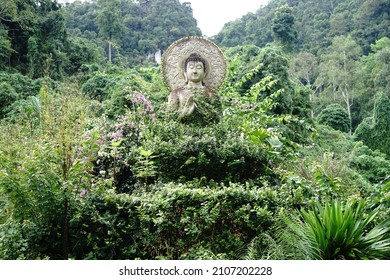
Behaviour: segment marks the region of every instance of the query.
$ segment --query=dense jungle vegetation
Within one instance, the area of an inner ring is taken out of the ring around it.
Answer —
[[[99,0],[62,5],[53,0],[0,0],[0,259],[390,259],[390,15],[390,2],[386,0],[271,0],[269,4],[226,25],[213,39],[224,51],[228,64],[228,74],[218,93],[223,107],[219,120],[202,125],[177,121],[166,109],[168,90],[165,86],[155,56],[181,37],[201,35],[189,3],[172,0]]]

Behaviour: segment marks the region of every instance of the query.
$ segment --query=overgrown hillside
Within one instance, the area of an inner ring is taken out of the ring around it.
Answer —
[[[92,64],[100,65],[110,61],[123,66],[135,65],[148,60],[148,56],[153,55],[159,50],[164,50],[174,41],[180,38],[191,35],[201,35],[201,30],[197,27],[190,4],[181,4],[176,0],[146,0],[142,1],[120,0],[103,0],[87,2],[76,1],[63,7],[56,1],[48,0],[11,0],[0,2],[0,70],[16,70],[31,77],[36,78],[48,75],[53,78],[58,79],[84,71]]]
[[[334,37],[339,36],[346,36],[350,35],[358,44],[362,48],[363,54],[367,55],[371,50],[370,45],[380,38],[388,36],[390,31],[389,2],[385,0],[332,0],[328,1],[314,0],[271,0],[268,5],[261,7],[254,13],[250,13],[235,21],[227,23],[215,38],[218,43],[228,47],[232,47],[245,44],[252,44],[262,47],[269,43],[273,42],[273,39],[278,32],[284,33],[284,36],[288,37],[289,29],[295,29],[293,45],[296,52],[309,52],[315,55],[320,55],[323,49],[330,46]],[[285,5],[291,8],[288,13],[281,14],[279,8]],[[290,16],[294,17],[294,22],[289,22],[288,18]]]
[[[363,119],[370,116],[374,106],[376,94],[383,93],[389,97],[389,71],[388,73],[390,20],[388,13],[389,7],[388,1],[319,1],[315,0],[299,1],[272,0],[267,6],[259,8],[255,14],[250,13],[235,21],[228,23],[214,39],[220,44],[227,47],[236,47],[250,44],[252,49],[258,48],[252,53],[255,57],[266,44],[274,43],[283,49],[286,60],[284,67],[289,67],[290,79],[305,86],[309,90],[313,116],[317,116],[328,106],[339,104],[346,110],[349,120],[349,129],[352,133]]]
[[[249,43],[224,48],[228,69],[226,78],[218,93],[222,105],[219,117],[205,123],[179,121],[167,108],[168,89],[164,85],[159,66],[145,59],[148,53],[164,48],[182,36],[199,34],[195,20],[176,32],[172,26],[180,23],[181,13],[192,14],[189,6],[175,1],[98,1],[90,3],[75,3],[64,8],[53,1],[13,1],[1,2],[0,13],[0,140],[0,259],[390,259],[390,162],[388,145],[390,138],[388,63],[390,39],[383,37],[368,41],[356,35],[339,34],[317,49],[296,49],[296,39],[303,34],[296,26],[296,8],[309,1],[290,1],[290,7],[277,0],[258,10],[259,18],[272,12],[273,25],[267,32],[275,33],[268,45]],[[334,4],[334,13],[351,1],[326,1]],[[161,2],[168,3],[158,17],[155,13]],[[368,42],[371,50],[365,51],[360,41]],[[55,25],[49,24],[57,17],[62,19]],[[281,28],[282,23],[289,23],[289,29]],[[115,34],[110,32],[111,27],[121,32]],[[106,20],[111,13],[115,20]],[[175,15],[166,20],[165,14]],[[307,14],[314,5],[308,5]]]
[[[186,36],[200,36],[201,32],[192,13],[191,4],[187,2],[181,3],[176,0],[154,0],[128,1],[112,0],[108,1],[100,0],[101,1],[83,2],[76,2],[65,6],[64,13],[67,29],[71,35],[95,41],[112,42],[113,46],[113,58],[118,64],[131,65],[147,60],[148,56],[151,56],[153,61],[156,52],[165,50],[173,41]]]

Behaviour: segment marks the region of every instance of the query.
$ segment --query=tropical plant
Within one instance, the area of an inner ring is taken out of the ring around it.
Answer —
[[[390,217],[377,224],[375,220],[379,213],[380,209],[375,209],[371,211],[367,212],[368,208],[364,200],[359,201],[348,202],[344,205],[339,201],[332,201],[325,204],[324,206],[317,204],[313,210],[301,210],[299,214],[295,215],[281,215],[282,223],[285,229],[279,228],[282,232],[279,239],[285,251],[285,258],[302,259],[387,259],[390,257]]]

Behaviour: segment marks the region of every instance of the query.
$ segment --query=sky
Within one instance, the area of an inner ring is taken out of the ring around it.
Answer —
[[[179,0],[181,3],[186,2],[191,2],[194,16],[198,22],[198,26],[204,35],[210,37],[216,35],[220,31],[221,31],[225,23],[236,20],[249,12],[255,13],[258,8],[263,5],[265,6],[270,0]],[[59,0],[60,3],[72,2],[75,0]]]
[[[249,12],[255,13],[258,8],[263,5],[264,7],[270,0],[180,0],[181,3],[186,2],[191,2],[192,7],[194,16],[198,21],[198,27],[202,30],[203,34],[210,37],[216,35],[220,31],[221,31],[225,23],[236,20]]]

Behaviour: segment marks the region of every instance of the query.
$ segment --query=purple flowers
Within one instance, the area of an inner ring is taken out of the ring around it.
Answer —
[[[145,108],[142,111],[141,109],[141,114],[145,114],[150,113],[154,110],[153,109],[151,102],[142,94],[140,93],[136,93],[129,99],[134,103],[140,105]]]
[[[123,132],[120,130],[117,131],[111,134],[111,139],[117,139],[123,137]]]
[[[155,115],[153,112],[153,107],[151,103],[142,93],[136,92],[137,93],[129,94],[127,97],[128,100],[129,98],[137,109],[140,115],[149,116],[152,121],[154,121]]]

